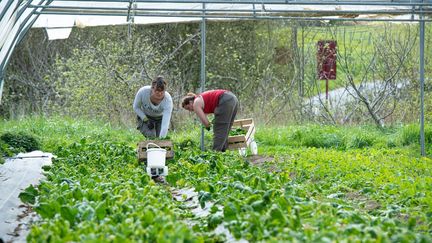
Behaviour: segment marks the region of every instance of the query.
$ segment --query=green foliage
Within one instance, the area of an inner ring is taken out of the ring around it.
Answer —
[[[246,135],[247,131],[241,128],[238,128],[234,129],[229,132],[229,136],[245,135]]]
[[[83,138],[90,139],[98,139],[130,141],[130,146],[135,146],[137,140],[142,139],[142,135],[135,131],[135,129],[123,129],[110,123],[97,121],[88,121],[81,119],[72,118],[65,116],[60,116],[52,117],[48,119],[40,116],[33,116],[25,119],[15,120],[11,120],[2,124],[1,130],[8,131],[12,130],[21,132],[17,133],[32,134],[40,140],[40,149],[49,152],[54,152],[60,147],[64,147]],[[59,135],[63,133],[63,137]]]
[[[32,135],[26,134],[22,132],[14,133],[16,132],[5,132],[7,133],[3,133],[0,137],[0,141],[2,141],[2,144],[0,143],[3,152],[3,156],[7,156],[11,154],[9,153],[30,152],[35,150],[39,150],[41,146],[39,141],[36,137]],[[7,148],[6,145],[10,147]]]
[[[48,180],[39,186],[40,198],[35,210],[44,219],[31,232],[29,238],[36,241],[45,241],[49,239],[67,239],[77,241],[85,239],[100,240],[105,239],[107,233],[113,241],[134,240],[162,241],[175,239],[187,241],[194,238],[199,240],[199,236],[194,237],[185,224],[178,222],[176,214],[173,210],[174,204],[167,189],[155,185],[136,162],[135,150],[124,143],[106,140],[84,138],[79,141],[58,149],[55,154],[59,156],[47,174]],[[64,233],[57,234],[58,230]]]
[[[416,125],[411,125],[404,127],[404,129],[402,130],[401,139],[400,137],[402,145],[406,145],[415,144],[420,142],[420,136],[419,127]]]
[[[0,159],[0,164],[3,164],[5,162],[4,157],[9,157],[13,156],[14,152],[12,151],[10,146],[2,140],[0,140],[0,150],[1,154]]]
[[[331,131],[323,131],[319,129],[313,128],[311,129],[307,129],[302,131],[298,130],[296,131],[297,133],[293,136],[300,138],[301,144],[303,146],[309,147],[324,148],[343,148],[344,144],[343,143],[343,137],[339,134],[335,133],[331,133]]]
[[[357,149],[370,147],[381,148],[392,148],[412,145],[418,148],[419,144],[419,125],[410,125],[402,127],[397,127],[382,129],[368,126],[360,127],[345,127],[325,126],[307,125],[305,126],[294,126],[279,128],[278,129],[261,127],[257,129],[259,131],[256,136],[258,141],[263,145],[297,147],[332,148],[340,150]],[[426,126],[425,131],[425,136],[427,144],[431,142],[432,135],[430,126]]]
[[[47,178],[35,189],[28,188],[21,196],[22,200],[31,203],[37,197],[33,207],[42,219],[33,226],[28,241],[104,241],[108,238],[113,241],[164,241],[214,242],[226,239],[212,231],[222,224],[237,239],[268,242],[317,241],[430,241],[432,200],[430,175],[432,171],[432,159],[413,156],[412,145],[405,147],[396,139],[404,131],[403,126],[381,131],[371,127],[302,126],[257,128],[256,138],[263,156],[272,159],[258,166],[239,156],[236,151],[223,153],[199,150],[199,128],[170,134],[174,142],[176,153],[175,159],[169,162],[168,186],[155,184],[136,161],[135,146],[140,137],[137,131],[117,129],[96,122],[32,119],[35,123],[34,128],[25,120],[18,123],[11,121],[1,125],[4,130],[14,126],[18,131],[38,130],[46,136],[40,137],[44,147],[52,148],[57,157],[49,169],[45,171]],[[186,202],[172,200],[171,189],[193,188],[197,192],[198,202],[203,209],[212,204],[209,216],[197,217]],[[59,146],[46,146],[44,142],[55,143],[52,141],[63,141]],[[318,139],[312,140],[314,136],[332,141],[336,137],[338,142],[323,142]],[[369,141],[369,146],[360,148],[360,141]],[[392,140],[395,146],[388,149],[386,141]],[[357,141],[358,146],[347,146],[350,141]]]
[[[372,146],[374,142],[374,138],[370,136],[363,134],[357,134],[350,138],[347,144],[348,147],[351,148],[363,148]]]
[[[412,124],[410,125],[404,126],[402,132],[400,136],[400,138],[402,145],[406,145],[417,144],[420,142],[420,126],[416,124]],[[432,142],[432,127],[428,125],[426,125],[424,130],[425,136],[425,142],[429,143]]]
[[[176,145],[176,149],[181,150],[191,149],[195,149],[199,147],[198,146],[197,142],[189,138],[186,138],[181,140],[174,145]]]
[[[38,197],[38,191],[32,186],[34,185],[31,185],[24,190],[24,191],[19,194],[19,197],[23,203],[35,204],[36,200],[37,195]]]

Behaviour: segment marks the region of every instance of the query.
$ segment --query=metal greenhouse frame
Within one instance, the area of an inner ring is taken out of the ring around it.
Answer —
[[[6,67],[14,49],[32,27],[40,27],[70,31],[79,22],[87,25],[128,24],[132,23],[139,24],[193,21],[199,21],[201,30],[201,91],[205,90],[206,72],[205,60],[206,42],[206,20],[235,19],[272,19],[355,21],[375,21],[414,22],[419,23],[420,53],[419,64],[420,94],[421,102],[420,133],[421,155],[425,156],[424,117],[424,56],[425,22],[432,22],[432,0],[116,0],[83,0],[79,1],[71,0],[1,0],[0,5],[0,101],[3,87]],[[103,19],[102,23],[95,23],[90,20]],[[202,131],[201,146],[203,146],[204,133]]]

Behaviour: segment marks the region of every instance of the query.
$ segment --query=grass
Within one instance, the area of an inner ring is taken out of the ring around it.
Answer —
[[[354,126],[350,127],[322,126],[310,124],[310,125],[289,126],[276,128],[272,127],[266,127],[258,128],[256,137],[260,144],[265,147],[277,146],[292,147],[303,147],[330,148],[340,150],[344,150],[364,148],[391,148],[396,147],[415,150],[415,146],[419,144],[419,125],[411,125],[396,127],[392,127],[381,130],[373,126]],[[429,131],[432,129],[429,125],[426,129],[426,140],[429,141],[432,137]]]
[[[258,127],[255,136],[261,151],[274,152],[288,148],[298,148],[302,147],[313,148],[325,148],[343,151],[368,148],[383,149],[395,148],[405,150],[416,156],[420,148],[419,143],[420,139],[419,126],[415,124],[386,128],[382,131],[373,126],[359,126],[345,127],[308,124],[309,125],[301,125],[274,127]],[[145,138],[135,129],[114,126],[100,121],[88,121],[62,117],[55,117],[48,119],[41,117],[32,117],[24,119],[0,122],[0,134],[17,131],[34,136],[40,140],[42,145],[41,149],[47,151],[54,151],[61,146],[66,146],[73,142],[78,141],[84,138],[91,141],[100,139],[125,142],[134,148],[137,142]],[[198,126],[193,129],[170,132],[169,136],[175,141],[184,140],[191,140],[200,143],[200,130]],[[426,125],[425,130],[426,149],[431,155],[432,149],[428,144],[432,143],[432,126]],[[205,147],[210,149],[212,142],[212,132],[205,131]]]
[[[42,149],[46,151],[53,151],[61,146],[66,146],[74,142],[84,138],[91,140],[103,139],[110,140],[127,141],[131,146],[135,146],[134,141],[138,141],[140,134],[131,129],[127,129],[113,126],[108,123],[97,121],[91,121],[79,120],[66,117],[56,117],[48,119],[41,117],[31,117],[23,119],[8,121],[4,121],[0,123],[0,129],[1,133],[16,131],[20,131],[29,134],[33,135],[40,139],[42,143]]]
[[[343,151],[354,149],[373,148],[380,149],[397,148],[406,150],[416,154],[419,149],[420,130],[418,125],[414,124],[387,128],[380,130],[373,126],[359,126],[345,127],[308,124],[309,125],[299,125],[275,127],[258,127],[255,137],[262,151],[275,151],[275,148],[298,148],[302,147],[315,148],[325,148]],[[55,117],[48,119],[41,117],[33,117],[24,119],[0,122],[0,134],[17,131],[34,136],[40,140],[42,145],[41,149],[47,151],[53,151],[60,146],[66,146],[73,142],[83,139],[94,140],[102,139],[116,141],[122,141],[134,147],[137,142],[144,139],[138,131],[132,128],[117,127],[100,121],[88,121],[62,117]],[[170,132],[169,137],[175,141],[182,140],[192,140],[200,144],[200,130],[198,125],[195,129]],[[432,126],[426,125],[425,130],[425,137],[426,143],[432,143]],[[205,147],[210,149],[212,141],[212,132],[205,131]],[[432,151],[431,147],[427,145],[427,149]]]

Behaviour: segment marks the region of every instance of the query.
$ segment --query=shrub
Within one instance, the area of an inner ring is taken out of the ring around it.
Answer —
[[[404,127],[401,134],[401,144],[405,146],[407,145],[414,144],[418,144],[420,140],[418,139],[420,138],[419,129],[417,125],[410,125],[405,127]]]
[[[425,142],[427,143],[431,143],[432,141],[432,127],[428,126],[425,126]]]
[[[10,146],[1,140],[0,141],[0,149],[1,155],[0,160],[0,164],[3,164],[4,162],[4,157],[10,157],[14,154],[13,153],[10,148]]]
[[[321,137],[320,136],[316,136],[317,134],[312,135],[304,134],[301,141],[302,141],[302,146],[311,147],[319,148],[322,147],[322,142],[323,142]]]
[[[393,148],[397,147],[397,143],[396,139],[392,138],[391,138],[387,140],[386,146],[389,148]]]
[[[301,141],[302,146],[310,147],[323,148],[344,148],[343,139],[339,134],[334,132],[331,128],[318,128],[314,127],[311,129],[307,129],[300,131],[299,129],[296,134]]]
[[[357,134],[350,138],[349,139],[347,147],[352,148],[362,148],[369,147],[373,145],[374,139],[373,137],[362,134]]]
[[[339,134],[324,134],[322,138],[323,138],[323,147],[328,148],[344,148],[344,144],[343,139]]]
[[[0,139],[4,145],[2,145],[2,152],[6,151],[8,154],[5,156],[10,156],[10,152],[11,153],[28,152],[40,149],[41,146],[39,141],[36,137],[20,132],[21,133],[16,133],[6,132],[0,136]]]

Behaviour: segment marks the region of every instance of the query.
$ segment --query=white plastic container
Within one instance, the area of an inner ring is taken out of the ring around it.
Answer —
[[[249,147],[251,151],[252,155],[258,155],[258,147],[256,142],[254,141],[252,141],[249,146]]]
[[[161,148],[156,144],[152,143],[148,143],[146,147],[147,147],[147,151],[146,149],[147,155],[147,167],[152,168],[163,168],[165,167],[166,155],[166,149]],[[150,145],[156,146],[156,148],[149,148],[149,144]]]
[[[239,148],[239,154],[244,157],[248,156],[247,155],[247,148]]]

